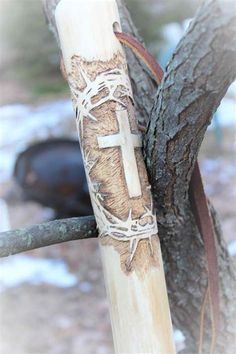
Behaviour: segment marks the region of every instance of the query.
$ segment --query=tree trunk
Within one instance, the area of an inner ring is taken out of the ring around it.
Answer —
[[[213,114],[230,84],[236,76],[236,14],[234,1],[209,0],[205,2],[198,11],[186,34],[178,45],[166,70],[165,75],[157,93],[155,83],[144,64],[127,48],[126,52],[139,122],[148,124],[148,130],[144,138],[146,162],[153,191],[166,274],[172,316],[175,326],[184,332],[186,339],[186,353],[196,353],[199,330],[200,310],[207,282],[207,273],[203,242],[192,213],[188,195],[188,189],[192,171],[204,134]],[[236,352],[236,269],[227,251],[215,212],[211,206],[216,236],[220,277],[221,303],[221,322],[216,353],[224,353],[231,354]],[[123,31],[138,36],[126,7],[118,0]],[[51,28],[55,35],[54,10],[59,0],[43,0],[45,12]],[[208,316],[205,332],[205,343],[209,343],[211,332]],[[210,348],[205,344],[205,350]]]

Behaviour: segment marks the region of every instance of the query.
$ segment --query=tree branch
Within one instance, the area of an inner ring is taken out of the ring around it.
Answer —
[[[4,257],[38,248],[74,240],[93,238],[98,236],[94,216],[89,216],[87,217],[82,217],[51,221],[46,223],[36,225],[27,228],[4,232],[0,233],[0,257]]]
[[[146,162],[150,173],[150,179],[153,189],[154,197],[158,210],[159,222],[172,223],[184,217],[190,179],[202,140],[213,115],[230,85],[236,76],[236,4],[234,0],[225,1],[209,0],[202,5],[187,32],[178,45],[167,68],[152,111],[151,118],[145,141]]]

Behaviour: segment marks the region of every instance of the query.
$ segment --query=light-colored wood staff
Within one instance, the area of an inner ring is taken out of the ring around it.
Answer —
[[[125,56],[121,46],[113,31],[120,29],[120,20],[115,0],[62,0],[56,10],[56,20],[68,82],[70,86],[80,140],[91,198],[100,236],[99,239],[107,292],[109,300],[114,343],[116,353],[136,354],[141,353],[170,354],[175,353],[166,287],[156,221],[153,211],[151,193],[141,149],[141,138],[135,121],[132,91],[128,75]]]

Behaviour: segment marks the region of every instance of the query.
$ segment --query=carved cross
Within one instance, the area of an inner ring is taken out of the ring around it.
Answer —
[[[107,136],[99,137],[97,138],[99,147],[102,148],[120,147],[122,156],[124,172],[126,182],[128,191],[130,198],[138,197],[142,195],[141,187],[135,154],[135,148],[141,147],[142,145],[140,136],[131,132],[127,111],[125,110],[116,110],[119,129],[119,133]]]

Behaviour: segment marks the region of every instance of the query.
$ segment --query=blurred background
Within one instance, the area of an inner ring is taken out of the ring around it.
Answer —
[[[40,0],[0,0],[0,231],[22,227],[65,216],[92,214],[81,162],[75,125],[67,85],[62,79],[59,68],[59,53],[57,44],[46,26]],[[113,352],[108,308],[102,274],[97,241],[92,239],[44,248],[0,260],[0,354],[74,354],[104,354]],[[201,150],[200,161],[206,192],[219,213],[225,238],[232,256],[236,255],[236,166],[235,162],[236,138],[236,85],[232,84],[219,108],[208,131]],[[164,68],[176,45],[184,33],[199,4],[198,0],[148,0],[142,1],[126,0],[133,19],[148,48],[156,57]],[[175,336],[179,349],[183,344],[183,336],[176,329]]]

